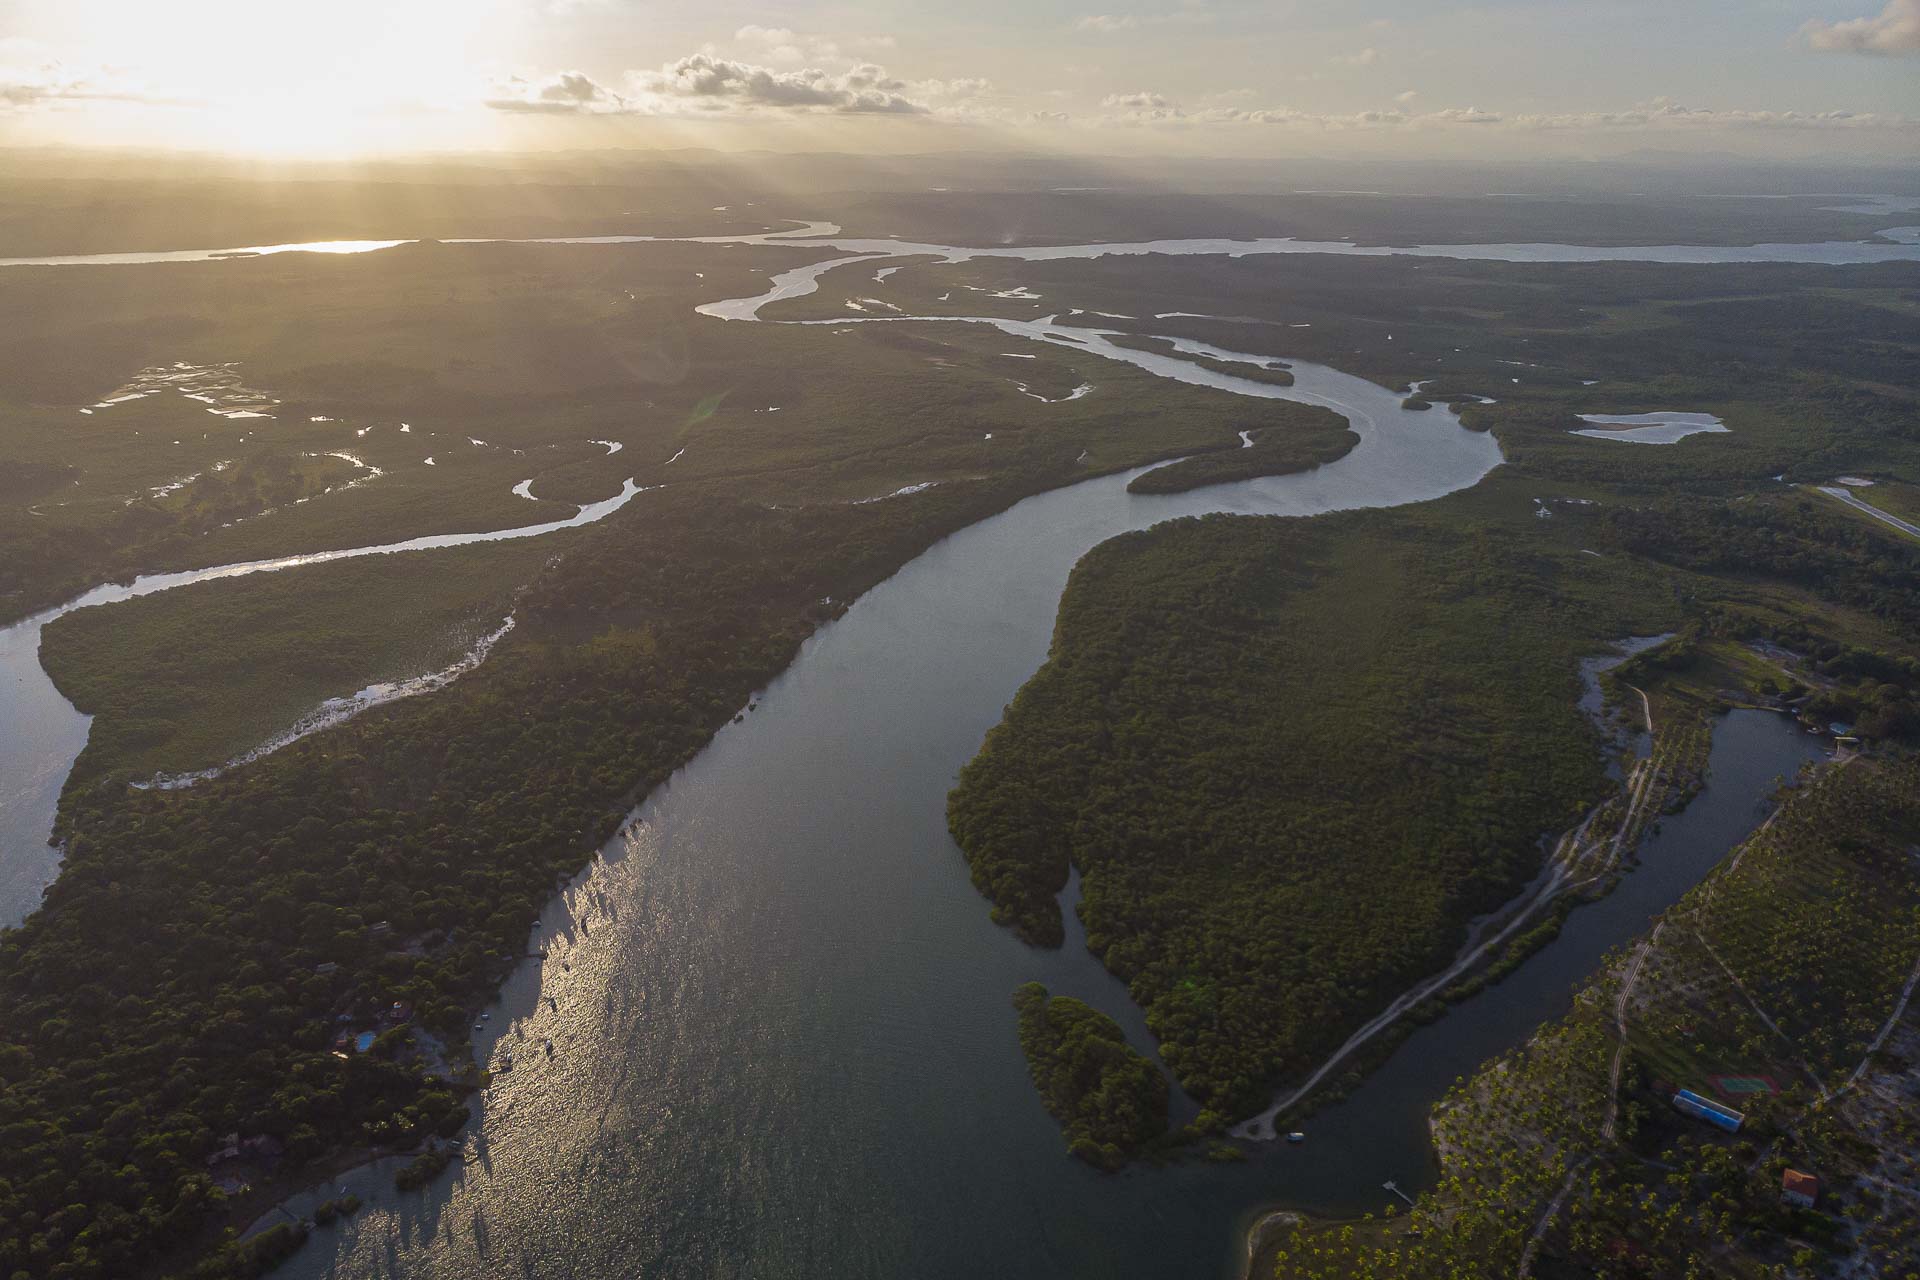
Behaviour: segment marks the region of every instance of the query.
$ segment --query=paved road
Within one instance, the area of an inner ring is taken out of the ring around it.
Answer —
[[[1920,527],[1893,515],[1861,499],[1846,488],[1834,486],[1817,486],[1817,491],[1840,501],[1912,537],[1920,538]]]

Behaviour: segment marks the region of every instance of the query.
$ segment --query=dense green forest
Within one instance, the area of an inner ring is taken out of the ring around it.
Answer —
[[[1062,602],[1051,656],[964,772],[948,808],[951,827],[998,919],[1044,946],[1062,941],[1058,894],[1072,865],[1082,870],[1088,945],[1128,984],[1183,1086],[1221,1114],[1248,1109],[1276,1077],[1301,1070],[1339,1043],[1358,1021],[1453,952],[1469,917],[1502,901],[1539,867],[1541,838],[1571,825],[1605,785],[1591,729],[1578,711],[1577,659],[1612,637],[1660,625],[1664,603],[1633,605],[1644,584],[1629,563],[1529,545],[1533,518],[1494,520],[1483,495],[1419,509],[1300,520],[1217,517],[1174,522],[1105,543],[1078,566]]]
[[[1053,996],[1039,983],[1027,983],[1016,991],[1012,1000],[1018,1015],[1019,1039],[1033,1079],[1049,1112],[1061,1123],[1071,1154],[1110,1172],[1166,1134],[1169,1091],[1167,1080],[1153,1063],[1129,1046],[1119,1026],[1110,1017],[1071,997]]]
[[[1222,1115],[1235,1113],[1322,1057],[1368,1014],[1453,953],[1468,917],[1500,900],[1539,866],[1539,841],[1565,828],[1599,791],[1597,740],[1574,708],[1576,659],[1618,636],[1687,626],[1731,655],[1763,640],[1797,653],[1797,676],[1766,680],[1815,724],[1843,719],[1874,740],[1910,739],[1920,727],[1912,580],[1920,560],[1911,544],[1793,493],[1723,500],[1538,504],[1538,480],[1503,471],[1474,490],[1420,508],[1301,520],[1216,517],[1173,523],[1106,543],[1079,566],[1062,602],[1051,655],[966,770],[950,802],[950,824],[997,919],[1044,946],[1062,940],[1057,896],[1073,866],[1082,870],[1088,945],[1131,987],[1181,1084]],[[1661,650],[1663,664],[1693,662],[1694,646]],[[1704,713],[1746,695],[1708,692]]]

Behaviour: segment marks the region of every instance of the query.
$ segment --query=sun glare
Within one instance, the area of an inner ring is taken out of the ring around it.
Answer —
[[[171,108],[153,115],[167,143],[277,156],[321,155],[402,147],[448,129],[445,118],[471,107],[481,94],[482,72],[511,41],[509,9],[486,0],[336,0],[324,7],[246,0],[179,0],[165,5],[129,2],[103,22],[95,5],[84,34],[102,64],[116,68],[143,96]]]

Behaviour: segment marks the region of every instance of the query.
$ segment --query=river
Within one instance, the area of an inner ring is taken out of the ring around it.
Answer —
[[[357,1170],[346,1181],[372,1205],[351,1222],[322,1232],[281,1274],[296,1276],[1027,1277],[1212,1275],[1238,1264],[1237,1229],[1256,1206],[1278,1200],[1331,1211],[1377,1205],[1384,1178],[1415,1188],[1431,1177],[1423,1114],[1453,1078],[1552,1015],[1606,947],[1630,937],[1754,823],[1761,777],[1788,770],[1810,749],[1784,721],[1729,717],[1716,734],[1710,787],[1642,853],[1646,863],[1607,901],[1576,913],[1559,939],[1506,981],[1415,1035],[1353,1098],[1314,1117],[1307,1145],[1271,1147],[1245,1166],[1190,1164],[1105,1177],[1070,1159],[1025,1075],[1008,995],[1031,979],[1110,1010],[1138,1041],[1144,1031],[1122,988],[1079,946],[1036,952],[992,923],[945,828],[944,797],[1004,705],[1043,661],[1060,593],[1075,561],[1101,540],[1175,516],[1217,512],[1302,515],[1431,499],[1473,484],[1500,461],[1493,438],[1462,429],[1452,411],[1405,412],[1400,394],[1325,367],[1295,362],[1292,388],[1240,379],[1044,322],[987,321],[1013,334],[1073,344],[1160,374],[1241,394],[1329,405],[1348,416],[1361,441],[1344,459],[1312,471],[1166,496],[1130,496],[1121,474],[1032,497],[933,546],[812,637],[754,708],[655,793],[530,934],[549,958],[522,964],[506,985],[476,1048],[485,1062],[512,1046],[518,1066],[484,1093],[469,1162],[419,1195],[397,1196],[386,1169]],[[19,702],[34,745],[23,764],[60,784],[86,726],[47,684]],[[0,633],[0,697],[32,686],[41,616]],[[727,318],[754,320],[766,297],[702,308]],[[775,281],[798,297],[828,268],[816,264]],[[65,608],[144,591],[104,587]],[[21,847],[3,830],[10,875]]]
[[[1785,717],[1735,712],[1716,731],[1708,789],[1646,845],[1642,864],[1609,899],[1574,912],[1560,938],[1503,983],[1418,1032],[1354,1097],[1312,1118],[1307,1145],[1268,1147],[1248,1166],[1191,1165],[1105,1177],[1070,1159],[1025,1075],[1007,996],[1032,979],[1110,1010],[1138,1038],[1141,1022],[1119,986],[1080,948],[1035,952],[992,923],[944,826],[944,795],[1002,706],[1042,659],[1061,582],[1084,547],[1159,516],[1222,506],[1217,498],[1138,499],[1114,478],[1040,496],[940,543],[815,636],[744,722],[731,726],[638,812],[636,824],[543,918],[546,963],[528,962],[508,983],[480,1045],[484,1058],[512,1049],[518,1066],[487,1091],[473,1162],[422,1195],[398,1197],[386,1169],[359,1171],[347,1183],[375,1203],[349,1225],[321,1233],[287,1268],[291,1276],[405,1276],[1108,1277],[1210,1276],[1230,1269],[1250,1207],[1276,1201],[1334,1211],[1378,1206],[1386,1178],[1416,1190],[1432,1178],[1423,1117],[1452,1080],[1556,1014],[1606,949],[1632,936],[1758,821],[1765,784],[1818,751]],[[1304,477],[1270,482],[1265,507],[1290,494],[1301,512],[1341,500]]]
[[[1879,230],[1877,240],[1758,244],[1743,246],[1683,245],[1635,246],[1593,246],[1541,243],[1435,244],[1392,246],[1273,237],[1244,240],[1197,238],[1081,244],[958,246],[882,238],[842,236],[832,223],[807,222],[794,229],[754,234],[695,237],[620,235],[520,239],[450,238],[445,244],[503,243],[602,246],[661,242],[780,245],[890,258],[931,257],[950,264],[985,258],[1037,261],[1159,254],[1174,256],[1232,256],[1307,254],[1366,257],[1400,256],[1523,263],[1640,262],[1693,265],[1772,262],[1835,265],[1920,261],[1920,228],[1898,227]],[[115,265],[209,262],[301,252],[353,255],[417,242],[408,240],[353,240],[182,250],[56,255],[0,258],[0,267]]]

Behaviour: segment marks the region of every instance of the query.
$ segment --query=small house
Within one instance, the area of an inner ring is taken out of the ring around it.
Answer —
[[[1820,1189],[1820,1181],[1816,1176],[1789,1168],[1783,1172],[1781,1198],[1783,1204],[1809,1209],[1816,1207]]]

